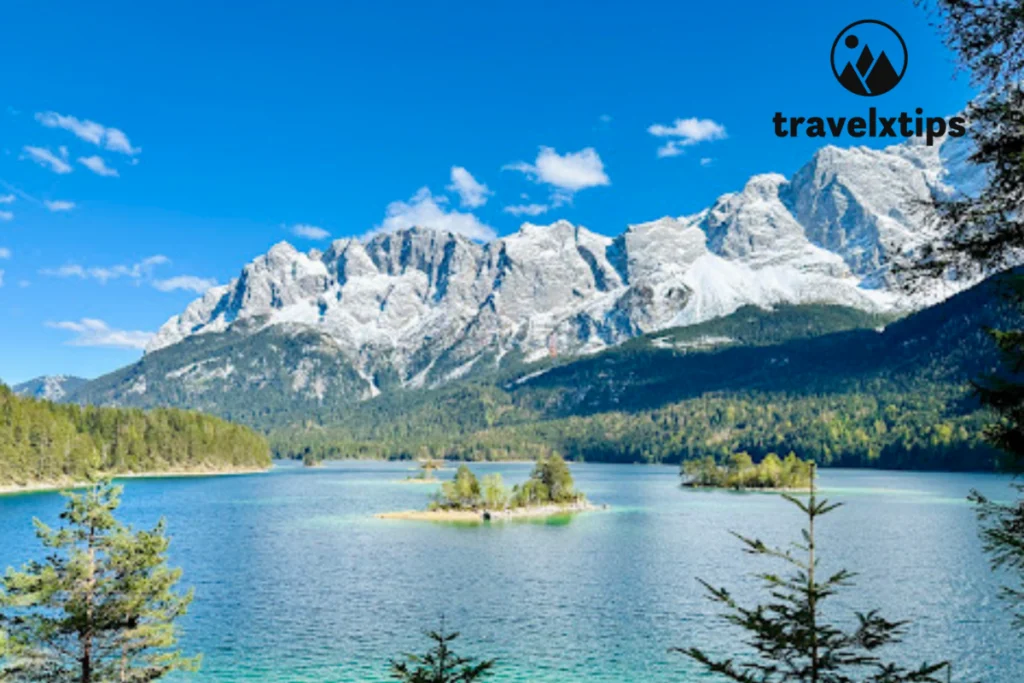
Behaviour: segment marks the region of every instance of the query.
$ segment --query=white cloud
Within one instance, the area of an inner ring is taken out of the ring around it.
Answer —
[[[94,279],[104,284],[111,280],[126,278],[137,282],[151,275],[152,271],[155,266],[167,264],[171,261],[163,255],[154,255],[136,263],[128,265],[116,265],[108,267],[85,267],[75,264],[70,264],[57,268],[40,270],[40,274],[54,277],[67,278]]]
[[[117,170],[107,166],[105,160],[97,154],[89,157],[79,157],[78,162],[85,166],[98,175],[106,177],[118,177],[119,174]]]
[[[72,264],[53,269],[44,269],[40,271],[40,274],[49,276],[65,278],[72,277],[86,278],[87,274],[86,269],[79,265]]]
[[[1,269],[0,270],[0,287],[3,287],[4,281],[4,277],[5,271]]]
[[[603,164],[595,149],[589,148],[560,155],[552,148],[542,146],[534,163],[518,162],[506,165],[505,169],[523,172],[537,182],[548,184],[558,189],[572,193],[586,188],[610,185],[610,180],[604,170]]]
[[[153,332],[122,330],[111,328],[103,320],[87,318],[83,318],[78,321],[66,321],[46,323],[47,327],[73,332],[77,335],[65,344],[72,346],[107,347],[134,349],[144,349],[146,344],[153,335]]]
[[[493,228],[483,223],[473,214],[446,210],[447,198],[433,196],[428,188],[423,187],[408,201],[394,201],[387,206],[385,219],[373,232],[389,232],[416,227],[429,228],[463,235],[471,239],[486,241],[497,236]]]
[[[548,205],[532,203],[530,204],[525,204],[506,206],[503,210],[507,213],[518,216],[522,215],[535,216],[542,214],[548,211],[550,207]]]
[[[13,194],[8,194],[6,195],[0,195],[0,204],[11,204],[16,200],[16,196]]]
[[[22,279],[24,280],[19,280],[17,284],[19,288],[26,288],[30,286],[32,284],[27,280]]]
[[[64,200],[44,200],[44,204],[47,209],[52,212],[64,212],[72,210],[77,205],[73,202]]]
[[[141,148],[133,148],[130,143],[126,135],[121,130],[114,128],[108,128],[106,134],[106,141],[105,148],[112,151],[130,155],[141,153]]]
[[[714,161],[714,159],[709,157],[702,157],[699,162],[701,166],[707,166],[711,165]]]
[[[10,248],[0,247],[0,259],[10,259],[12,255]]]
[[[204,293],[212,287],[217,286],[217,281],[213,279],[189,275],[182,275],[160,280],[155,280],[152,285],[157,289],[164,292],[169,292],[179,290],[191,291],[200,294]]]
[[[291,232],[296,236],[312,240],[323,240],[330,237],[330,233],[321,227],[307,224],[296,224],[291,228]]]
[[[52,112],[36,113],[35,118],[44,126],[52,128],[61,128],[69,131],[81,139],[111,151],[129,155],[134,155],[141,152],[141,148],[133,148],[124,132],[115,128],[110,128],[90,120],[82,121],[73,116],[67,116]]]
[[[700,119],[694,117],[686,119],[676,119],[671,126],[660,124],[653,124],[648,129],[648,133],[656,137],[669,138],[664,145],[657,150],[658,157],[670,157],[677,156],[683,153],[685,147],[695,145],[699,143],[723,139],[727,137],[726,129],[723,125],[710,119]]]
[[[28,158],[41,166],[48,168],[58,174],[64,174],[71,173],[73,169],[67,161],[68,155],[66,146],[58,148],[62,156],[57,156],[47,148],[43,148],[31,146],[24,146],[23,149],[25,153],[21,158]]]
[[[451,184],[446,189],[457,193],[460,198],[460,203],[463,208],[477,208],[483,206],[493,192],[484,184],[478,182],[466,168],[458,166],[452,166],[450,174]]]
[[[9,221],[13,220],[14,216],[13,212],[4,210],[0,210],[0,221]]]

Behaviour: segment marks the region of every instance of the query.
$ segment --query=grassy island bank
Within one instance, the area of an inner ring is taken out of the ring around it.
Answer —
[[[539,459],[527,481],[516,485],[510,490],[505,486],[500,474],[487,475],[480,481],[465,463],[459,467],[454,478],[443,483],[426,510],[393,512],[377,514],[377,518],[428,521],[480,521],[525,518],[547,517],[562,514],[582,512],[596,509],[582,492],[577,491],[567,463],[558,454]]]

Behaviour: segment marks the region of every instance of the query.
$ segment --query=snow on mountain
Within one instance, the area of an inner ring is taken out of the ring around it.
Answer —
[[[894,258],[933,238],[924,201],[957,185],[977,183],[959,140],[933,146],[910,142],[883,149],[824,147],[789,180],[778,174],[755,175],[741,191],[725,195],[697,215],[631,225],[614,239],[562,220],[547,226],[524,224],[517,233],[482,244],[454,234],[419,227],[360,239],[338,239],[325,251],[299,252],[284,241],[247,265],[233,282],[210,290],[159,329],[146,350],[151,354],[190,337],[229,330],[253,332],[269,328],[318,331],[367,380],[371,396],[377,390],[373,378],[386,369],[408,387],[441,382],[469,373],[478,362],[495,362],[513,351],[530,361],[549,355],[593,352],[640,334],[721,317],[751,303],[765,308],[782,303],[832,303],[878,312],[910,308],[951,295],[955,287],[938,288],[915,302],[900,293],[890,268]]]
[[[83,378],[65,375],[56,375],[54,376],[42,376],[13,386],[12,390],[17,395],[58,402],[62,400],[71,393],[88,381]]]

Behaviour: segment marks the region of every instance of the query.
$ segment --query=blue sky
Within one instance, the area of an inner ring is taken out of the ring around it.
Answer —
[[[513,233],[524,219],[543,224],[562,218],[615,235],[631,223],[698,211],[724,192],[738,190],[753,173],[776,171],[789,175],[806,162],[821,140],[775,138],[771,116],[857,116],[873,104],[893,114],[923,106],[926,115],[954,114],[971,94],[922,10],[907,2],[616,2],[260,2],[242,3],[176,2],[43,3],[18,0],[5,4],[0,83],[0,379],[13,383],[46,373],[96,376],[137,359],[144,336],[182,309],[205,283],[230,281],[244,264],[284,238],[303,250],[327,244],[319,235],[350,236],[424,220],[481,236]],[[840,29],[864,17],[885,20],[902,32],[911,54],[905,79],[894,91],[869,102],[845,91],[834,79],[827,56]],[[509,212],[533,204],[536,217]],[[838,140],[879,146],[892,141]]]

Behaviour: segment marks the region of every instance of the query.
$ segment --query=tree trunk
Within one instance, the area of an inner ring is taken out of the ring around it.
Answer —
[[[90,527],[88,539],[88,550],[89,562],[85,584],[86,624],[80,635],[80,641],[82,649],[81,664],[81,683],[92,683],[93,672],[92,659],[93,631],[93,608],[95,588],[95,527]]]
[[[818,668],[819,664],[818,649],[818,636],[816,622],[816,597],[815,574],[815,532],[814,528],[815,514],[815,485],[816,465],[812,462],[811,467],[809,508],[811,512],[809,518],[808,541],[809,560],[808,565],[808,595],[812,650],[811,659],[811,683],[818,683]]]

